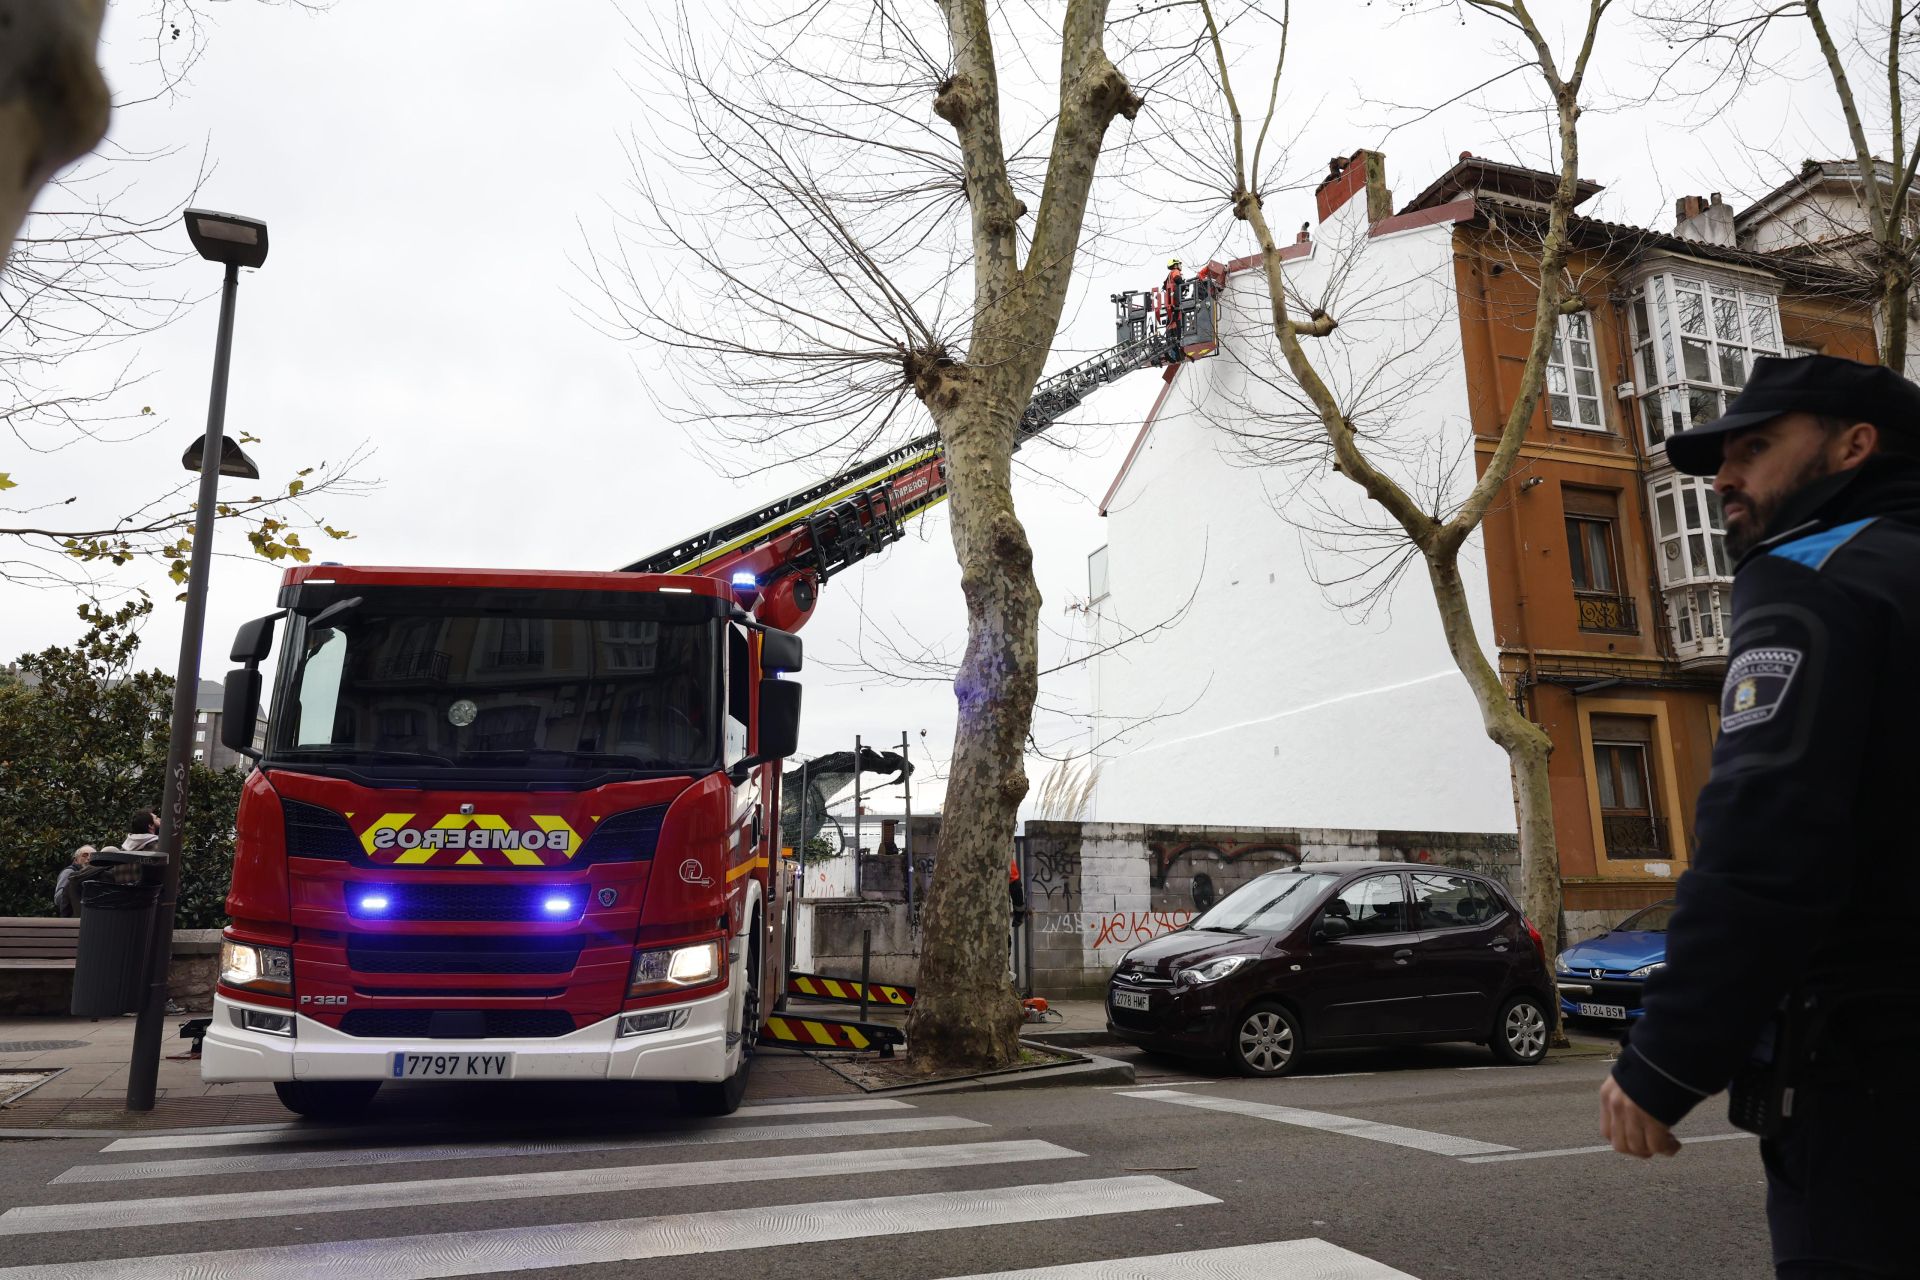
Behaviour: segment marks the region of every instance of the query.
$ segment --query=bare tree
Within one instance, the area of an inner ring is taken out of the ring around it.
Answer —
[[[1278,239],[1266,219],[1260,153],[1274,120],[1277,89],[1286,66],[1289,9],[1282,10],[1272,93],[1251,155],[1246,145],[1246,125],[1210,0],[1198,0],[1210,35],[1219,89],[1228,106],[1232,212],[1255,233],[1270,301],[1270,323],[1290,380],[1323,435],[1337,469],[1389,518],[1408,548],[1403,564],[1420,564],[1426,571],[1451,657],[1472,691],[1488,737],[1506,752],[1513,774],[1522,859],[1523,906],[1553,937],[1560,910],[1560,874],[1548,772],[1550,736],[1516,707],[1475,631],[1459,554],[1508,481],[1542,394],[1545,367],[1562,310],[1583,305],[1567,286],[1568,224],[1580,193],[1578,127],[1582,89],[1600,25],[1611,0],[1587,0],[1584,28],[1569,66],[1555,51],[1525,0],[1460,0],[1460,7],[1501,24],[1518,37],[1555,119],[1558,175],[1535,254],[1537,285],[1528,354],[1496,444],[1467,494],[1446,506],[1422,504],[1402,458],[1384,457],[1360,430],[1368,381],[1330,380],[1321,358],[1308,355],[1306,340],[1335,332],[1341,317],[1293,296]]]
[[[654,43],[653,83],[672,85],[679,102],[652,101],[649,137],[659,138],[671,106],[690,126],[671,155],[655,140],[634,147],[639,212],[618,245],[599,247],[590,266],[608,328],[674,354],[709,393],[681,410],[704,433],[751,444],[765,466],[799,456],[856,457],[930,417],[945,450],[952,536],[967,611],[967,643],[953,682],[958,708],[938,864],[926,908],[920,989],[908,1028],[913,1060],[925,1068],[991,1068],[1017,1060],[1020,1009],[1005,972],[1010,907],[1005,886],[1017,811],[1029,785],[1022,762],[1039,684],[1039,592],[1011,481],[1020,420],[1059,328],[1110,124],[1135,115],[1142,101],[1106,52],[1106,0],[1070,0],[1057,15],[974,0],[941,0],[938,39],[892,0],[840,5],[821,0],[756,27],[744,15],[716,65],[705,61],[686,21]],[[687,268],[663,282],[631,249],[636,245],[673,252]],[[1025,60],[1048,45],[1058,52],[1057,74]]]
[[[1822,0],[1654,0],[1639,12],[1674,52],[1658,70],[1656,89],[1700,101],[1722,111],[1761,78],[1825,79],[1844,117],[1853,170],[1846,176],[1868,221],[1864,237],[1849,226],[1828,226],[1829,236],[1803,236],[1803,248],[1819,248],[1830,261],[1843,250],[1870,280],[1881,322],[1880,363],[1897,370],[1906,370],[1916,271],[1920,264],[1920,218],[1916,218],[1914,181],[1920,162],[1920,142],[1907,131],[1906,100],[1915,88],[1914,46],[1920,39],[1913,0],[1834,5]]]

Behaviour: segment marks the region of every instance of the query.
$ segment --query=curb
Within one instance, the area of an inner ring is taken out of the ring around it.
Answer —
[[[1133,1064],[1089,1054],[1079,1061],[1055,1065],[1022,1067],[964,1078],[865,1091],[868,1096],[900,1097],[996,1091],[1013,1089],[1112,1084],[1129,1085],[1137,1083]],[[1023,1039],[1022,1043],[1034,1048],[1057,1050],[1059,1046]]]
[[[1081,1029],[1077,1030],[1041,1031],[1031,1032],[1022,1039],[1031,1044],[1058,1047],[1080,1047],[1092,1045],[1123,1045],[1127,1042],[1118,1039],[1105,1030]]]

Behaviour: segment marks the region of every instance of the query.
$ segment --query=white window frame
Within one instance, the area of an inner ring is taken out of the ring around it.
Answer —
[[[1730,398],[1742,387],[1756,357],[1783,354],[1778,293],[1751,281],[1736,281],[1709,271],[1695,271],[1675,266],[1651,275],[1637,284],[1628,307],[1633,348],[1632,371],[1641,406],[1641,428],[1647,448],[1658,457],[1658,447],[1671,435],[1718,418]]]
[[[1555,428],[1602,433],[1609,432],[1595,348],[1593,319],[1588,311],[1559,316],[1553,343],[1548,355],[1543,393],[1547,401],[1549,421]],[[1590,403],[1592,408],[1592,421],[1583,420],[1581,410]],[[1585,363],[1576,359],[1582,346],[1585,350]]]

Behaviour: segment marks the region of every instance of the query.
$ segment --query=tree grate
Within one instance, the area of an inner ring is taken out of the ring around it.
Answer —
[[[37,1053],[64,1050],[84,1047],[87,1041],[56,1040],[52,1041],[30,1041],[0,1042],[0,1054]]]

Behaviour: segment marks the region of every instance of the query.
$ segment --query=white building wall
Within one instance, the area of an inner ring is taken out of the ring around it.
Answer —
[[[1127,730],[1105,746],[1091,818],[1104,822],[1511,832],[1515,823],[1506,758],[1485,736],[1471,694],[1448,656],[1428,582],[1418,564],[1366,621],[1334,607],[1317,581],[1355,567],[1327,550],[1326,533],[1342,514],[1374,520],[1356,486],[1330,470],[1324,454],[1305,466],[1248,466],[1228,432],[1297,417],[1284,372],[1264,338],[1269,305],[1264,280],[1256,269],[1233,275],[1221,306],[1222,354],[1184,367],[1108,509],[1107,597],[1095,605],[1098,637],[1107,644],[1185,613],[1180,622],[1098,658],[1092,676],[1095,741]],[[1288,265],[1298,297],[1325,302],[1342,324],[1333,337],[1308,344],[1335,384],[1365,399],[1361,386],[1394,383],[1391,430],[1413,450],[1413,468],[1451,467],[1454,492],[1463,493],[1475,474],[1448,223],[1368,240],[1361,195],[1320,226],[1312,257]],[[1474,619],[1484,644],[1493,632],[1478,534],[1462,557]]]

